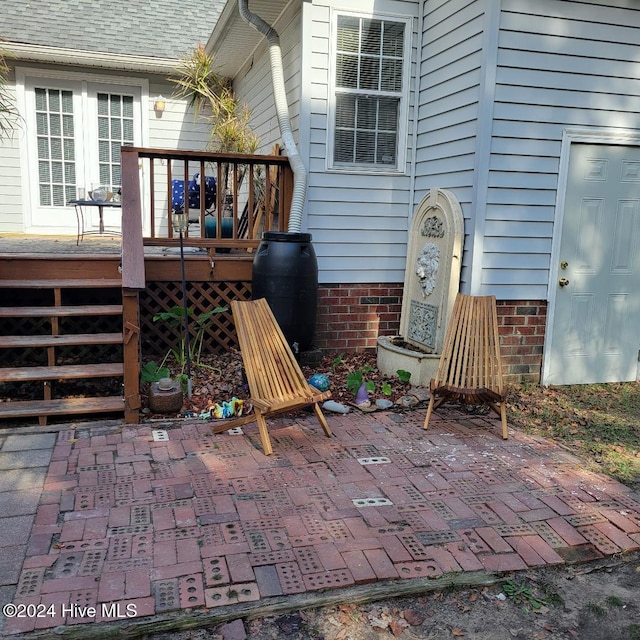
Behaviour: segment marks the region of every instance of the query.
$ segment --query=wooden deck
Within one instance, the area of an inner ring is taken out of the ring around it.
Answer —
[[[160,359],[180,343],[180,329],[167,322],[155,322],[157,314],[184,305],[180,245],[184,247],[187,304],[199,329],[205,331],[201,341],[205,350],[212,352],[237,347],[237,337],[230,309],[231,302],[251,298],[251,274],[255,248],[263,231],[286,229],[291,198],[292,174],[286,156],[251,156],[122,147],[122,235],[48,236],[0,233],[0,383],[8,387],[24,381],[41,383],[34,403],[0,402],[0,419],[3,405],[15,407],[11,416],[38,416],[41,425],[46,424],[47,416],[114,409],[123,410],[126,422],[138,422],[141,359]],[[60,382],[70,378],[79,380],[98,376],[122,378],[122,395],[105,400],[99,397],[76,403],[54,393]],[[183,238],[177,237],[172,225],[184,211],[191,223]],[[212,308],[227,306],[230,311],[214,315],[204,328],[196,320]],[[214,198],[207,197],[204,180],[197,188],[195,178],[200,175],[215,183]],[[177,185],[183,185],[182,201],[178,196]],[[141,185],[140,166],[145,166]]]

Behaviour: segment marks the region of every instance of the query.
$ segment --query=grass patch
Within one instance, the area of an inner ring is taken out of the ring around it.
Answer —
[[[597,617],[606,617],[606,611],[604,607],[597,603],[587,603],[587,610],[593,615]]]
[[[638,418],[640,414],[640,382],[582,385],[544,388],[530,385],[512,388],[509,395],[509,412],[512,424],[528,433],[553,439],[583,458],[591,469],[603,472],[623,483],[634,488],[640,488],[640,426]]]
[[[618,597],[616,596],[612,595],[607,597],[607,604],[612,607],[623,607],[624,605],[623,601]]]
[[[636,623],[632,624],[628,627],[629,636],[629,640],[640,640],[640,624],[634,624]]]

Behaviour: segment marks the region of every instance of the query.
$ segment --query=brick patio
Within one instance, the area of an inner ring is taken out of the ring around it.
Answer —
[[[96,425],[49,434],[5,436],[0,455],[0,565],[2,602],[46,605],[47,616],[4,619],[4,636],[55,627],[143,617],[193,609],[197,612],[240,603],[245,607],[292,595],[384,581],[391,595],[397,582],[459,572],[505,572],[600,557],[640,548],[640,504],[625,487],[604,476],[587,472],[579,459],[547,441],[512,431],[509,441],[501,440],[498,420],[446,408],[435,415],[428,431],[421,430],[424,410],[328,416],[335,438],[326,439],[312,414],[270,421],[274,455],[263,456],[255,425],[244,426],[244,434],[210,435],[210,424],[204,421],[155,423],[137,426]]]

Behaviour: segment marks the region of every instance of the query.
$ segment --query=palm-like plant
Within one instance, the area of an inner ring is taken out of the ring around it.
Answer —
[[[210,135],[209,148],[219,152],[255,153],[259,140],[249,127],[250,114],[248,108],[239,102],[233,91],[230,80],[219,75],[213,69],[214,56],[207,53],[204,46],[200,44],[180,64],[176,76],[168,79],[176,86],[175,95],[188,100],[189,106],[194,108],[196,118],[202,119],[210,124]]]
[[[190,107],[194,109],[195,117],[208,123],[210,128],[209,149],[220,153],[255,153],[259,143],[259,139],[249,126],[250,112],[246,105],[240,103],[233,91],[230,80],[216,73],[213,69],[214,57],[206,52],[204,46],[200,44],[188,56],[183,59],[174,77],[169,78],[176,88],[173,95],[187,100]],[[222,177],[223,197],[230,193],[230,167],[225,163],[222,167]],[[247,168],[239,167],[237,187],[242,183]]]
[[[14,130],[15,121],[18,115],[17,111],[7,88],[9,68],[6,62],[5,56],[0,51],[0,140],[6,137]]]

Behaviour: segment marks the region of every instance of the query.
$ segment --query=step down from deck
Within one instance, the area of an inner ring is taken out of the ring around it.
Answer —
[[[76,278],[46,279],[40,278],[34,280],[0,279],[0,351],[4,352],[3,362],[14,366],[0,366],[0,412],[0,420],[38,417],[39,425],[46,425],[48,417],[57,416],[125,412],[124,394],[112,395],[121,388],[124,374],[123,356],[119,354],[117,362],[111,362],[113,355],[123,351],[122,280],[114,278]],[[95,381],[96,390],[85,397],[63,397],[65,383],[76,382],[87,388]],[[37,398],[24,399],[25,388],[39,390]],[[103,396],[101,387],[111,387],[111,394]],[[108,362],[103,361],[103,353],[109,353]]]

